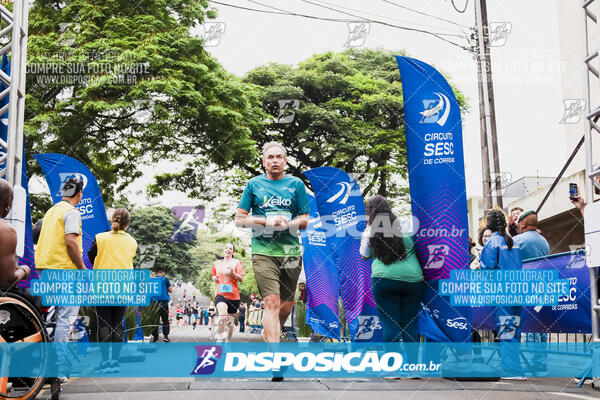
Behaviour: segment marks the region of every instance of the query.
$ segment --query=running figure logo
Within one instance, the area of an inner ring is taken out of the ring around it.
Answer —
[[[198,359],[195,367],[191,374],[192,375],[208,375],[214,373],[215,369],[216,369],[217,359],[220,359],[222,355],[222,346],[196,346],[197,356],[198,354]]]
[[[344,47],[360,47],[364,45],[366,38],[370,31],[370,24],[366,22],[348,22],[349,35]]]
[[[274,122],[277,123],[288,124],[293,122],[295,117],[295,113],[299,108],[300,104],[300,100],[278,100],[279,112],[277,117]]]
[[[373,337],[375,329],[381,329],[381,324],[377,316],[371,316],[368,315],[364,316],[358,316],[358,327],[356,335],[354,340],[369,340]]]
[[[445,260],[446,256],[448,256],[449,252],[449,246],[445,245],[428,245],[429,257],[426,265],[423,269],[438,269],[443,267]]]
[[[586,106],[586,101],[583,99],[564,99],[564,113],[562,118],[559,123],[562,124],[574,124],[579,122],[584,114]]]
[[[518,327],[520,326],[520,316],[499,316],[499,321],[498,338],[502,340],[509,340],[514,338]]]
[[[176,206],[171,208],[176,220],[174,226],[173,232],[168,241],[181,242],[188,242],[193,241],[196,237],[199,225],[203,222],[204,216],[204,208],[199,206],[194,207],[192,206]]]

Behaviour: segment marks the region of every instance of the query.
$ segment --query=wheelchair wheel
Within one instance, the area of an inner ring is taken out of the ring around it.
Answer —
[[[0,297],[0,342],[9,343],[32,343],[47,342],[48,340],[44,324],[38,312],[28,300],[16,294],[9,293],[4,297]],[[12,354],[3,354],[0,363],[0,400],[9,399],[26,400],[35,398],[42,388],[46,379],[43,375],[48,357],[45,348],[41,348],[38,353],[37,349],[34,357],[31,361],[31,369],[36,377],[17,378],[9,376],[11,358],[15,359],[20,356],[18,351]]]

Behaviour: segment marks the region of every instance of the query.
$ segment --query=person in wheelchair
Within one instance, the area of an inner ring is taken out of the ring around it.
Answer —
[[[25,279],[30,273],[29,267],[25,265],[18,265],[18,259],[16,255],[17,238],[17,234],[15,230],[8,221],[5,220],[12,207],[13,197],[13,190],[6,180],[0,178],[0,291],[3,296],[7,290],[16,288],[16,283],[21,280]]]
[[[10,223],[5,219],[12,208],[13,196],[13,191],[8,182],[0,178],[0,336],[3,342],[13,343],[22,342],[27,343],[46,342],[48,338],[45,326],[39,312],[41,305],[38,297],[31,296],[28,290],[17,287],[17,283],[26,278],[31,271],[27,265],[18,265],[18,258],[16,254],[17,240],[17,233]],[[23,399],[32,399],[36,397],[46,380],[41,371],[39,376],[22,378],[16,377],[9,377],[10,373],[0,378],[0,399],[14,398]],[[2,353],[2,367],[4,371],[10,371],[11,360],[23,356],[19,353],[9,354]],[[45,362],[45,354],[43,350],[41,356],[28,360],[32,370]],[[56,398],[57,389],[53,388],[53,399]]]

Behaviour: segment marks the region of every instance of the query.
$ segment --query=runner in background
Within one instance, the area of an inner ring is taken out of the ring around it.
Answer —
[[[425,289],[424,279],[421,266],[417,257],[414,243],[412,237],[405,237],[396,222],[397,217],[392,211],[388,202],[383,196],[375,195],[368,200],[366,206],[367,226],[362,235],[360,249],[361,256],[366,259],[373,259],[372,266],[372,286],[373,294],[383,325],[383,342],[404,342],[408,362],[418,362],[420,336],[417,325],[417,321]]]
[[[239,332],[241,333],[245,332],[246,309],[246,307],[245,303],[241,303],[241,304],[238,310],[238,314]]]
[[[217,285],[217,289],[214,301],[218,310],[217,331],[217,339],[220,340],[230,341],[233,333],[234,323],[234,317],[238,310],[240,302],[238,283],[242,281],[244,276],[244,271],[241,262],[233,257],[235,250],[235,246],[231,243],[227,243],[223,249],[224,259],[215,261],[213,265],[212,274],[212,279]]]
[[[177,327],[181,327],[183,323],[183,319],[184,311],[183,307],[178,303],[175,310],[176,314],[176,323]]]
[[[503,270],[510,269],[522,270],[522,259],[519,244],[515,242],[507,231],[507,222],[502,211],[493,208],[487,215],[487,228],[493,233],[485,243],[480,258],[480,269],[499,269]],[[503,371],[503,379],[525,380],[524,372],[520,363],[519,354],[519,344],[521,340],[521,306],[497,306],[494,315],[497,336],[500,341],[500,348],[501,364]]]
[[[208,323],[209,329],[213,330],[215,323],[214,318],[217,311],[213,301],[212,303],[211,301],[210,305],[207,310],[208,318]]]
[[[193,329],[195,330],[196,327],[198,323],[198,314],[199,314],[197,302],[196,304],[195,302],[192,308],[192,313]]]

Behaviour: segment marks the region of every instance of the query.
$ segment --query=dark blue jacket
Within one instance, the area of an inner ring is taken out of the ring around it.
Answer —
[[[494,232],[486,242],[482,250],[480,258],[480,268],[485,269],[522,269],[522,260],[519,245],[515,242],[513,245],[512,249],[509,250],[504,237],[497,232]]]

